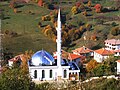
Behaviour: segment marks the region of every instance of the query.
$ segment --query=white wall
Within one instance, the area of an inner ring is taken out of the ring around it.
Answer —
[[[117,74],[120,74],[120,63],[118,61],[117,64]]]
[[[33,80],[42,80],[42,71],[43,69],[45,72],[45,78],[43,78],[43,80],[56,80],[57,78],[57,66],[41,66],[39,67],[29,67],[29,69],[30,75]],[[62,68],[64,73],[64,70],[68,71],[67,72],[67,77],[63,79],[69,79],[69,66],[63,66]],[[37,70],[37,78],[34,78],[34,71]],[[53,72],[52,77],[53,78],[50,78],[50,70],[52,70],[52,74]],[[62,79],[64,75],[65,74],[63,74]]]
[[[8,64],[10,67],[13,65],[13,61],[10,61],[9,59]]]
[[[120,49],[120,45],[111,46],[113,45],[109,43],[107,44],[106,42],[105,46],[108,47],[104,49],[108,50],[112,50],[112,48],[116,48],[114,49],[116,50]]]
[[[94,53],[94,60],[95,60],[100,63],[104,60],[108,58],[110,56],[102,56],[102,55],[95,52]]]
[[[120,52],[118,52],[113,55],[115,56],[120,56]]]

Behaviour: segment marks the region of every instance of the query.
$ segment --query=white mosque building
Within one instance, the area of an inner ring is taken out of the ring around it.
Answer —
[[[43,50],[37,52],[33,55],[31,60],[29,62],[29,72],[32,79],[33,80],[42,80],[40,81],[44,80],[42,81],[47,80],[59,80],[63,79],[70,80],[79,80],[79,76],[80,70],[76,63],[72,61],[68,62],[67,60],[63,59],[62,60],[61,53],[61,41],[62,43],[61,36],[61,23],[60,12],[60,8],[58,14],[57,29],[56,27],[57,33],[57,41],[56,39],[57,45],[57,59],[54,59],[52,55],[47,52]]]

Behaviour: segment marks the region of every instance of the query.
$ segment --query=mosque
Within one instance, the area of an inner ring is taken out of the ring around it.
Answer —
[[[42,81],[47,80],[64,80],[62,79],[67,80],[79,80],[79,76],[80,70],[76,63],[77,62],[71,61],[69,61],[65,59],[62,59],[61,50],[62,52],[61,47],[61,41],[62,43],[61,36],[61,23],[60,12],[60,8],[58,12],[57,29],[56,27],[57,33],[57,41],[56,39],[57,45],[57,50],[56,54],[57,58],[55,60],[52,55],[44,50],[38,51],[32,56],[31,60],[29,60],[28,64],[29,68],[29,72],[32,79],[33,80],[38,80]],[[8,66],[11,66],[13,62],[10,59],[9,62],[10,65]]]
[[[79,80],[79,74],[80,70],[76,63],[72,61],[70,62],[69,62],[61,57],[61,41],[62,43],[61,36],[61,23],[60,12],[60,8],[58,12],[57,29],[56,27],[57,33],[57,41],[56,39],[57,45],[57,59],[54,59],[52,55],[47,52],[43,50],[36,52],[32,57],[31,61],[29,63],[29,72],[32,79],[33,80],[59,80],[63,79],[70,80],[68,79],[75,80]]]

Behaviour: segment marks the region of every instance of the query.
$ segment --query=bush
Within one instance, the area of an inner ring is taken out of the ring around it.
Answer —
[[[116,36],[120,34],[120,28],[118,27],[113,27],[111,31],[111,34],[114,36]]]
[[[0,76],[0,90],[32,90],[34,86],[32,85],[35,85],[31,83],[31,78],[30,80],[29,75],[22,74],[24,73],[20,71],[22,70],[18,67],[12,67],[11,69],[7,69],[3,72],[2,73]]]
[[[49,90],[50,86],[51,85],[47,82],[42,83],[37,85],[36,83],[35,90]]]
[[[2,19],[2,21],[5,17],[4,13],[1,11],[0,14],[0,19]]]

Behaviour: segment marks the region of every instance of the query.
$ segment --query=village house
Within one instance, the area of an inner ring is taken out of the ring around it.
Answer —
[[[85,57],[89,56],[93,56],[93,50],[90,49],[84,46],[83,47],[77,48],[74,50],[72,50],[73,54],[87,56]]]
[[[110,57],[108,56],[114,55],[114,52],[110,51],[112,50],[107,50],[104,48],[96,50],[94,52],[94,60],[95,60],[100,63],[104,60],[108,58]]]
[[[62,51],[62,59],[65,59],[71,62],[75,62],[78,66],[84,59],[85,61],[85,56],[81,55],[77,55],[72,53],[69,53],[63,50]],[[53,55],[54,59],[57,59],[57,55],[56,52],[53,52]]]
[[[113,50],[115,52],[114,56],[120,56],[120,40],[119,39],[115,40],[117,39],[112,39],[108,40],[105,40],[105,49],[109,50]]]

